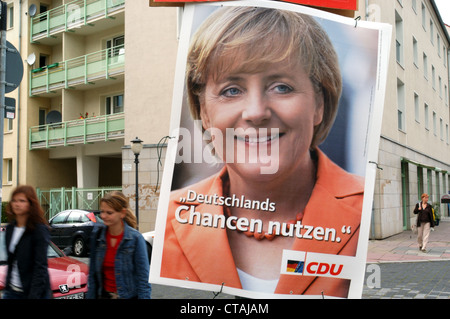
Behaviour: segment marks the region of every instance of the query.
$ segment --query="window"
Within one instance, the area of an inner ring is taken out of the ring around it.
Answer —
[[[436,137],[437,135],[437,119],[436,112],[433,111],[433,133]]]
[[[416,67],[418,67],[418,58],[419,60],[418,53],[418,45],[417,41],[414,36],[413,39],[413,62]]]
[[[448,92],[447,85],[444,85],[444,89],[445,101],[446,105],[448,105]]]
[[[446,63],[447,57],[446,48],[447,47],[443,46],[443,63],[445,67],[447,63],[447,61]]]
[[[108,49],[108,55],[109,57],[116,56],[122,53],[122,52],[124,48],[124,35],[120,35],[122,36],[115,37],[106,41],[106,49]]]
[[[12,183],[13,168],[13,164],[12,159],[8,159],[7,162],[7,181],[8,183]]]
[[[7,29],[10,29],[14,27],[14,5],[15,4],[11,3],[7,5]]]
[[[9,132],[13,131],[13,119],[4,119],[4,132]]]
[[[439,197],[441,193],[440,186],[440,173],[437,171],[435,171],[435,177],[436,193]]]
[[[63,224],[65,220],[70,212],[71,211],[66,211],[68,212],[64,212],[60,213],[53,218],[50,223],[50,224],[54,225],[55,224]]]
[[[424,52],[423,54],[423,60],[424,76],[427,80],[428,78],[428,63],[427,56]]]
[[[430,41],[434,46],[434,24],[432,20],[430,18]]]
[[[76,211],[72,211],[69,216],[66,223],[69,224],[73,224],[82,222],[81,221],[81,217],[83,214],[82,212]]]
[[[446,124],[446,130],[445,135],[446,143],[449,144],[449,126],[450,125]]]
[[[429,129],[429,108],[427,104],[425,102],[424,107],[424,115],[425,127],[428,131]]]
[[[436,89],[436,73],[435,68],[432,64],[432,87],[435,91]]]
[[[443,124],[443,120],[444,119],[440,118],[440,138],[443,142],[444,138],[444,131]]]
[[[422,26],[425,31],[426,29],[426,8],[424,4],[422,2],[422,7],[421,5],[422,11]]]
[[[105,112],[107,115],[112,114],[120,113],[124,111],[124,98],[123,94],[118,94],[120,95],[115,95],[106,97],[105,102],[106,100],[105,108]]]
[[[3,184],[10,184],[12,183],[13,169],[13,163],[12,159],[3,159],[3,165],[4,169],[3,174]]]
[[[403,21],[400,15],[396,12],[395,17],[396,15],[396,21],[395,25],[396,31],[396,54],[397,62],[403,65]]]
[[[439,91],[439,96],[442,100],[442,80],[440,76],[438,77]]]
[[[432,197],[433,194],[432,189],[432,171],[431,169],[427,169],[427,192],[430,197]]]
[[[437,34],[437,52],[439,57],[441,57],[441,42],[439,34]]]
[[[40,17],[40,21],[43,21],[47,19],[47,14],[43,15],[42,14],[48,11],[48,6],[46,4],[42,4],[42,2],[39,6],[40,10],[39,11],[42,16]]]
[[[412,9],[413,9],[416,14],[417,12],[417,5],[416,0],[412,0]]]
[[[418,122],[420,122],[420,116],[419,101],[419,97],[415,92],[414,94],[414,98],[415,114],[415,120]]]
[[[398,79],[397,81],[397,85],[398,113],[398,129],[401,130],[405,130],[405,92],[404,83],[402,82]]]
[[[47,124],[46,123],[46,110],[44,109],[39,109],[39,126]]]
[[[49,56],[44,54],[39,54],[39,67],[43,67],[49,65]]]
[[[419,197],[420,195],[420,194],[424,193],[423,188],[424,190],[424,183],[423,172],[423,168],[421,166],[417,166],[417,171],[418,191]]]

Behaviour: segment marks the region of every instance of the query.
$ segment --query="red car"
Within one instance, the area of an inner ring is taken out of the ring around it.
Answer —
[[[66,256],[56,245],[51,242],[48,248],[48,268],[50,279],[51,288],[53,292],[53,298],[58,299],[84,299],[87,289],[88,265],[73,258]],[[7,256],[5,242],[4,238],[5,232],[0,231],[0,293],[4,289],[7,271]]]

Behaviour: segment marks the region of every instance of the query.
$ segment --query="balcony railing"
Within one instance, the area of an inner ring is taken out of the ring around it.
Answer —
[[[60,32],[64,32],[72,28],[80,27],[81,25],[85,25],[96,19],[103,17],[107,17],[114,12],[124,7],[125,0],[76,0],[47,11],[32,18],[30,29],[30,34],[32,43],[36,38],[43,37],[49,37],[53,34]]]
[[[54,147],[88,143],[118,139],[124,137],[124,112],[115,114],[100,116],[83,119],[64,122],[31,127],[29,133],[29,150],[50,148]]]
[[[34,69],[30,71],[30,96],[38,94],[47,93],[60,89],[74,87],[78,85],[87,84],[97,80],[106,79],[124,72],[125,58],[125,52],[124,45],[123,45],[99,51],[72,59],[56,63],[40,68]]]

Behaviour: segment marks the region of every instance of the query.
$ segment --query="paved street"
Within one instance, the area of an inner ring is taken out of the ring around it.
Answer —
[[[380,283],[379,287],[369,288],[367,285],[367,277],[373,273],[367,271],[362,299],[450,299],[450,261],[419,261],[417,262],[395,262],[381,263],[377,264],[380,268]],[[231,299],[235,297],[223,293],[214,298],[213,292],[207,292],[152,284],[152,298],[157,299],[176,299],[180,298],[189,299]]]
[[[363,291],[363,299],[450,299],[450,261],[421,261],[417,262],[380,263],[381,282],[378,288],[370,288],[365,284]]]
[[[405,231],[399,234],[383,240],[370,240],[368,250],[368,265],[379,266],[380,280],[379,287],[370,289],[367,285],[367,279],[363,291],[362,299],[450,299],[450,221],[441,221],[440,225],[435,227],[435,231],[431,232],[429,245],[426,253],[419,251],[415,235],[410,231]],[[366,278],[372,273],[366,272]]]
[[[442,221],[431,234],[427,253],[420,252],[417,247],[416,236],[410,231],[405,231],[399,234],[383,240],[373,240],[369,241],[366,275],[362,298],[369,299],[450,299],[450,221]],[[161,298],[188,298],[193,299],[200,298],[209,299],[214,297],[213,293],[180,288],[153,285],[152,297],[156,299]],[[234,298],[234,296],[219,294],[216,299]],[[379,276],[379,282],[371,280],[376,271]],[[375,287],[370,288],[367,284]]]

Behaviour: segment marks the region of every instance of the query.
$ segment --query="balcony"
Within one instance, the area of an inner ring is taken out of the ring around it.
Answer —
[[[59,33],[70,31],[82,31],[83,27],[93,25],[93,22],[100,23],[99,21],[107,18],[111,18],[109,22],[103,21],[100,26],[98,24],[96,29],[107,26],[112,27],[111,23],[114,24],[113,20],[117,18],[117,13],[122,12],[125,6],[125,0],[78,0],[56,7],[32,18],[30,25],[30,34],[31,42],[37,42],[45,44],[52,44],[52,39],[55,39]],[[121,16],[118,23],[123,23]],[[85,30],[83,32],[90,32]]]
[[[79,144],[84,144],[119,139],[124,137],[124,112],[115,114],[100,116],[76,120],[64,122],[31,127],[29,133],[29,150],[46,149],[61,146],[65,146]]]
[[[58,90],[62,89],[73,88],[84,85],[92,84],[97,81],[105,80],[113,78],[124,73],[125,59],[125,50],[123,45],[96,52],[69,60],[56,63],[40,68],[34,69],[30,71],[30,96],[39,95],[47,93],[54,93]]]

